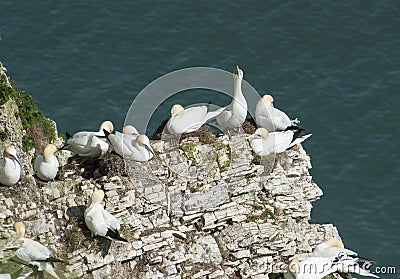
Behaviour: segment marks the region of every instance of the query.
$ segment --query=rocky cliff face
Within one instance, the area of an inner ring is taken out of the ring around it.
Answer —
[[[316,244],[333,237],[339,237],[336,228],[329,224],[309,224],[312,203],[322,195],[322,191],[313,181],[309,171],[311,166],[309,157],[300,145],[274,158],[259,159],[254,157],[246,138],[242,136],[216,138],[210,143],[201,143],[198,137],[190,137],[172,145],[157,141],[151,142],[157,156],[147,163],[124,162],[118,155],[110,153],[100,160],[83,160],[75,156],[70,158],[61,169],[57,180],[45,183],[30,175],[30,152],[21,156],[26,170],[25,175],[19,183],[12,187],[0,187],[0,270],[20,274],[28,272],[29,268],[10,261],[16,248],[20,245],[12,229],[12,223],[23,220],[27,228],[27,235],[49,247],[55,256],[66,260],[69,264],[56,264],[56,272],[63,278],[279,278],[285,270],[288,259],[295,254],[308,254]],[[113,242],[104,238],[92,238],[83,221],[83,212],[94,188],[105,190],[105,208],[124,222],[121,232],[129,243]],[[20,147],[23,131],[15,115],[16,107],[11,100],[2,105],[1,123],[13,135],[6,140]],[[15,116],[16,120],[11,128],[8,119]]]

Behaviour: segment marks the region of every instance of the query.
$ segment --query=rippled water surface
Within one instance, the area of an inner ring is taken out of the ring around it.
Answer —
[[[84,129],[95,130],[103,119],[111,119],[119,129],[122,125],[127,111],[134,98],[148,83],[165,74],[182,68],[199,66],[214,67],[230,71],[238,64],[244,71],[245,79],[262,94],[268,92],[274,95],[276,106],[301,119],[301,125],[314,134],[304,145],[313,160],[312,176],[325,193],[322,199],[314,204],[312,222],[332,223],[337,226],[346,245],[383,266],[399,264],[399,175],[400,165],[398,146],[399,141],[400,67],[400,4],[396,1],[316,1],[308,3],[299,1],[269,1],[263,4],[246,5],[242,2],[226,3],[222,1],[191,3],[170,1],[166,2],[130,1],[83,1],[73,4],[68,1],[17,1],[1,0],[0,5],[0,58],[19,87],[31,94],[34,100],[47,116],[55,120],[60,130],[72,132]],[[188,92],[166,102],[156,113],[147,132],[151,134],[161,120],[168,117],[171,102],[177,100],[184,105],[211,101],[224,106],[228,100],[223,96],[209,92],[202,94]]]

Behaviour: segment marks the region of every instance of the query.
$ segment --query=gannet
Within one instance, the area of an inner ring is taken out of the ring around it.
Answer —
[[[113,134],[107,132],[104,132],[106,136],[107,139],[111,145],[114,151],[121,156],[124,157],[124,154],[131,154],[130,147],[139,135],[135,127],[131,126],[132,125],[128,125],[123,128],[123,129],[122,133],[117,131]]]
[[[4,273],[2,274],[0,274],[0,279],[11,279],[11,275],[7,273],[8,274]]]
[[[359,265],[366,266],[372,266],[375,262],[359,256],[356,252],[345,248],[343,242],[338,239],[332,239],[321,243],[316,246],[313,251],[313,256],[318,257],[332,258],[333,257],[339,258],[343,260],[346,259],[351,259],[355,260]]]
[[[20,260],[25,264],[33,265],[37,267],[39,271],[45,271],[55,278],[59,278],[55,272],[52,265],[53,262],[62,262],[64,261],[51,257],[51,253],[49,249],[43,245],[38,242],[28,238],[25,238],[25,227],[22,222],[18,222],[14,224],[14,230],[16,231],[18,238],[23,241],[23,245],[16,251],[16,257]]]
[[[58,171],[59,165],[59,163],[57,157],[53,154],[57,151],[57,147],[53,144],[48,144],[45,148],[43,153],[43,157],[42,155],[37,156],[34,162],[34,170],[37,176],[42,180],[48,181],[49,180],[53,180],[56,176]]]
[[[256,122],[258,126],[266,129],[270,132],[279,131],[285,131],[289,127],[293,126],[295,123],[299,122],[297,119],[292,121],[289,118],[285,113],[278,109],[273,106],[274,98],[270,95],[264,95],[258,102],[256,106],[255,114]]]
[[[118,240],[122,241],[127,242],[127,240],[121,237],[118,231],[122,222],[105,210],[101,204],[104,198],[104,192],[101,190],[95,190],[92,195],[91,201],[89,205],[86,209],[84,213],[85,222],[90,231],[91,231],[92,237],[97,235],[105,237],[109,237]]]
[[[279,153],[283,152],[293,146],[304,141],[304,140],[308,138],[313,134],[309,134],[301,136],[300,135],[301,130],[291,130],[280,132],[273,132],[269,133],[265,128],[258,128],[253,135],[249,136],[248,138],[250,141],[250,145],[255,153],[260,156],[265,156],[272,153]]]
[[[109,146],[106,140],[104,139],[105,135],[103,131],[105,130],[111,133],[114,129],[113,125],[111,121],[104,121],[101,125],[98,132],[92,132],[84,131],[76,133],[72,136],[67,133],[67,140],[66,144],[63,148],[74,152],[78,154],[83,157],[99,158],[103,156],[107,151]]]
[[[333,239],[326,241],[319,244],[315,247],[313,251],[313,255],[316,257],[337,257],[345,255],[346,256],[352,256],[356,257],[357,253],[351,250],[344,248],[344,245],[342,241],[338,239]]]
[[[363,276],[368,276],[376,278],[380,278],[379,277],[360,267],[360,266],[355,259],[342,259],[338,258],[312,257],[306,259],[300,262],[295,256],[288,264],[288,269],[284,276],[287,279],[320,279],[330,274],[335,272],[348,273],[355,273],[359,274]]]
[[[224,111],[221,112],[216,118],[217,123],[221,126],[223,132],[226,132],[228,130],[234,130],[239,129],[244,122],[246,118],[247,114],[247,103],[245,98],[242,92],[241,86],[243,78],[243,71],[237,67],[233,74],[234,84],[234,96],[232,101],[230,105],[226,106]]]
[[[4,149],[3,154],[3,158],[0,159],[0,184],[7,186],[11,186],[17,183],[20,178],[21,172],[21,164],[18,158],[16,150],[13,146],[8,146]]]
[[[170,133],[175,135],[192,132],[198,130],[203,124],[219,115],[226,108],[221,108],[215,111],[208,111],[208,106],[197,106],[184,109],[182,105],[178,104],[174,104],[171,109],[171,117],[167,123],[166,126],[169,132]]]
[[[108,131],[104,130],[107,139],[111,144],[116,153],[126,159],[143,162],[147,161],[153,158],[154,152],[150,145],[149,138],[145,135],[139,135],[134,137],[134,138],[129,135],[124,135],[123,137],[119,137],[108,132]]]

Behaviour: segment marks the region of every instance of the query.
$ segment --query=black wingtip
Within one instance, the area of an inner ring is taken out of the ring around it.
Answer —
[[[39,262],[48,262],[53,263],[57,262],[62,263],[68,263],[65,261],[57,258],[51,257],[48,258],[44,260],[36,260]]]
[[[72,136],[72,135],[68,132],[66,132],[66,136],[67,140],[73,137]]]
[[[304,131],[306,130],[300,127],[295,125],[290,125],[292,126],[288,126],[284,131],[288,131],[291,130],[296,131],[301,131],[299,132]]]
[[[103,130],[103,131],[105,135],[106,138],[108,138],[108,137],[111,133],[108,131],[104,129]]]
[[[107,232],[106,236],[107,236],[113,239],[124,242],[128,242],[129,241],[120,236],[119,232],[117,231],[113,231],[109,229]]]

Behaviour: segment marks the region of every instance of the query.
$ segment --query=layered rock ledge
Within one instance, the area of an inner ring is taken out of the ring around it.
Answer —
[[[254,157],[245,135],[221,137],[210,143],[203,143],[196,137],[190,137],[171,145],[161,141],[151,141],[157,156],[147,163],[126,162],[114,153],[110,153],[100,160],[86,160],[73,156],[65,151],[58,154],[63,165],[56,180],[46,183],[31,175],[29,160],[25,165],[25,174],[17,185],[10,187],[0,186],[0,273],[5,271],[22,274],[31,269],[10,261],[19,245],[12,227],[13,222],[23,221],[27,228],[27,235],[47,246],[53,251],[53,256],[66,260],[68,264],[57,264],[55,270],[63,278],[279,278],[285,270],[289,258],[294,255],[310,253],[316,244],[333,237],[339,237],[337,229],[331,224],[309,224],[312,202],[322,197],[322,190],[313,181],[309,171],[311,167],[310,158],[300,144],[278,156],[260,160]],[[129,243],[115,242],[99,237],[92,238],[83,221],[83,212],[94,188],[105,190],[105,208],[124,222],[121,232]],[[16,105],[10,109],[6,104],[1,106],[2,124],[7,116],[15,115]],[[12,143],[21,149],[20,137],[16,136],[3,140],[2,145]]]

